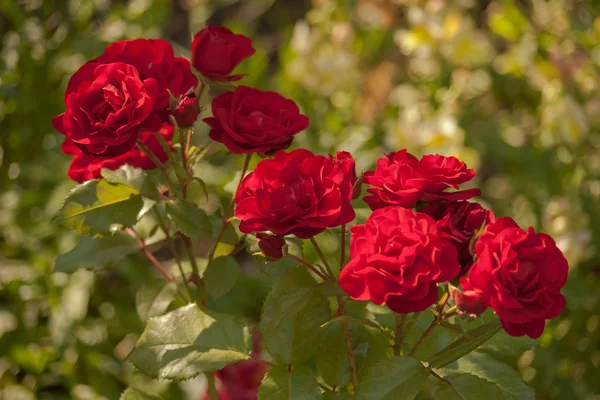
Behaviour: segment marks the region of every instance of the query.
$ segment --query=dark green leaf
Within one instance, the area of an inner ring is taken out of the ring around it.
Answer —
[[[212,237],[212,226],[209,218],[206,213],[193,202],[186,200],[179,199],[177,200],[173,200],[166,203],[166,209],[167,213],[173,222],[175,223],[182,233],[191,238],[198,239],[207,239]]]
[[[111,234],[119,226],[131,227],[136,223],[138,213],[142,208],[143,202],[138,192],[127,185],[116,183],[111,183],[105,180],[90,180],[74,188],[69,194],[56,218],[57,222],[65,225],[73,229],[91,236],[97,237]]]
[[[108,182],[122,184],[126,185],[134,189],[143,196],[154,200],[159,201],[161,197],[157,189],[156,185],[153,181],[151,173],[147,171],[126,164],[113,171],[104,167],[101,171],[102,177],[104,177]]]
[[[122,394],[120,398],[120,400],[159,400],[159,397],[153,396],[134,388],[130,387],[129,386]]]
[[[167,313],[163,316],[151,318],[148,322],[146,328],[138,341],[135,348],[128,358],[135,366],[150,377],[161,379],[168,379],[178,381],[192,378],[201,373],[220,369],[229,364],[251,358],[247,355],[250,351],[249,338],[247,330],[230,316],[222,315],[211,316],[201,311],[196,305],[192,304]]]
[[[343,387],[351,380],[351,374],[342,326],[338,324],[328,326],[323,330],[321,344],[315,356],[317,369],[322,379],[331,387]]]
[[[495,335],[501,328],[500,320],[496,319],[476,328],[469,330],[460,338],[446,347],[430,359],[429,363],[432,367],[437,368],[443,367],[471,352]]]
[[[443,377],[451,382],[452,386],[433,377],[430,377],[425,389],[431,398],[437,400],[500,400],[504,399],[502,392],[495,384],[471,374],[451,374]]]
[[[142,321],[146,321],[150,318],[164,314],[169,306],[175,298],[177,293],[177,286],[175,282],[169,282],[165,284],[144,285],[137,292],[135,300],[136,310]]]
[[[113,266],[118,262],[128,255],[139,251],[139,247],[134,239],[127,235],[118,232],[113,235],[97,238],[83,237],[77,245],[73,249],[57,258],[55,265],[55,271],[60,272],[71,273],[80,268],[93,269],[100,269]]]
[[[230,256],[216,258],[210,263],[204,273],[203,277],[206,287],[206,289],[212,298],[216,300],[230,291],[237,281],[240,274],[240,269],[238,264],[234,257]]]
[[[390,359],[383,360],[365,371],[365,374],[360,377],[355,397],[358,400],[410,400],[414,398],[421,389],[421,387],[426,381],[429,375],[429,370],[423,366],[419,360],[411,357],[394,357]]]
[[[258,400],[309,400],[320,399],[321,396],[317,381],[311,368],[305,365],[294,366],[290,372],[284,365],[272,367],[265,376],[259,390],[258,395]]]
[[[468,373],[492,383],[496,385],[502,393],[503,399],[514,400],[535,400],[535,394],[533,390],[524,383],[519,373],[510,366],[498,361],[485,353],[474,352],[464,357],[460,358],[457,362],[457,367],[448,368],[444,371],[451,371],[455,370],[461,373]]]
[[[279,363],[287,364],[293,361],[297,363],[307,361],[314,355],[321,339],[321,325],[330,318],[329,300],[319,292],[317,283],[304,267],[297,267],[278,279],[272,291],[269,295],[264,305],[261,321],[261,331],[270,354]]]

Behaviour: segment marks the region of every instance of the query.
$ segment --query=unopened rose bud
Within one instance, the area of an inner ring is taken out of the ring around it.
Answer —
[[[478,316],[484,312],[487,308],[475,291],[471,290],[466,291],[463,293],[458,290],[453,291],[453,298],[456,305],[461,315],[473,316]]]
[[[171,110],[171,114],[175,119],[179,127],[190,127],[194,125],[201,111],[200,108],[197,97],[194,93],[189,93],[191,94],[183,95],[175,104]]]
[[[258,240],[258,245],[261,251],[265,256],[267,258],[275,260],[281,259],[287,251],[287,245],[284,238],[282,236],[276,235],[260,234],[260,233],[256,235]]]

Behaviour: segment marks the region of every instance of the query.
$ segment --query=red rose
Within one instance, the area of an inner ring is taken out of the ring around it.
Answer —
[[[493,220],[493,215],[491,211],[485,209],[479,204],[466,201],[451,201],[449,202],[436,202],[425,207],[422,211],[430,216],[435,220],[440,232],[441,237],[449,240],[455,244],[458,252],[458,259],[462,269],[461,274],[465,274],[474,259],[470,251],[471,241],[475,233],[486,224]]]
[[[255,53],[255,49],[252,46],[252,41],[244,35],[232,33],[229,29],[219,26],[209,26],[198,32],[194,38],[191,49],[192,51],[192,65],[204,76],[215,81],[237,81],[245,75],[229,75],[237,66],[241,62]]]
[[[283,258],[283,249],[286,245],[286,241],[282,236],[276,235],[267,235],[259,233],[256,236],[258,240],[258,246],[263,254],[268,258],[275,260]]]
[[[473,169],[467,169],[466,164],[453,157],[446,157],[438,155],[425,155],[419,160],[405,150],[391,153],[377,160],[377,169],[364,173],[364,183],[374,186],[366,191],[372,195],[364,197],[365,202],[374,210],[390,205],[411,208],[419,201],[431,202],[437,200],[466,200],[481,193],[478,189],[450,192],[444,192],[448,188],[458,189],[458,185],[469,181],[476,175]]]
[[[140,131],[158,131],[168,120],[169,92],[176,96],[186,93],[196,85],[197,81],[185,59],[174,57],[170,44],[163,40],[140,40],[115,42],[107,47],[103,55],[83,65],[70,79],[65,95],[66,112],[53,118],[54,127],[76,145],[85,154],[107,157],[115,157],[128,151],[134,146]]]
[[[345,151],[338,151],[335,157],[329,154],[329,159],[340,166],[346,177],[346,179],[355,184],[358,179],[355,166],[355,161],[350,153]]]
[[[172,108],[171,113],[177,123],[179,127],[190,127],[194,125],[201,111],[196,95],[193,93],[181,96],[179,100],[175,104]]]
[[[80,183],[88,180],[101,178],[101,168],[106,168],[114,171],[126,163],[134,167],[144,169],[152,169],[156,168],[155,164],[142,152],[136,147],[118,156],[109,158],[105,157],[97,157],[84,154],[70,139],[66,138],[61,147],[64,154],[73,155],[68,172],[68,176],[72,179]],[[168,157],[156,137],[154,132],[145,131],[140,134],[139,138],[159,159],[162,162],[166,161]],[[159,133],[162,135],[166,142],[170,144],[174,131],[173,125],[164,124]]]
[[[250,233],[268,231],[281,235],[293,234],[300,238],[309,238],[323,231],[328,227],[334,227],[353,221],[355,214],[350,204],[352,192],[352,183],[346,178],[342,169],[335,163],[323,156],[316,156],[306,149],[300,149],[290,152],[280,151],[271,159],[266,159],[259,162],[255,170],[244,178],[236,197],[235,217],[241,220],[239,228],[243,233]]]
[[[245,86],[238,86],[234,92],[226,92],[215,98],[212,102],[212,109],[213,117],[203,119],[211,128],[210,137],[214,140],[225,145],[232,153],[239,154],[262,153],[270,153],[287,148],[292,142],[294,136],[308,126],[308,117],[300,114],[298,106],[292,101],[274,92],[263,91]]]
[[[349,296],[356,300],[370,300],[377,304],[386,303],[394,312],[405,313],[423,311],[438,300],[437,284],[454,278],[460,273],[460,266],[457,260],[457,252],[452,243],[442,238],[434,220],[426,214],[399,207],[386,207],[373,212],[364,224],[356,225],[349,229],[351,233],[350,252],[351,260],[342,270],[340,276],[340,285]]]
[[[507,333],[513,336],[527,335],[532,338],[537,338],[542,334],[546,319],[554,318],[564,310],[565,299],[559,290],[566,284],[568,272],[568,263],[552,238],[545,234],[537,233],[531,228],[524,232],[510,217],[503,217],[488,225],[477,241],[475,247],[476,261],[470,269],[467,277],[460,279],[465,297],[471,297],[470,301],[477,300],[494,309]]]

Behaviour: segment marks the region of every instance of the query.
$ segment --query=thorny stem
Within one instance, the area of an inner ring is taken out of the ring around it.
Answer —
[[[346,322],[341,320],[341,324],[343,331],[344,335],[344,339],[350,366],[352,377],[352,383],[355,392],[357,389],[358,381],[357,374],[357,370],[355,361],[353,351],[350,335],[350,331]],[[337,296],[337,301],[339,306],[338,311],[339,316],[345,314],[344,304],[345,305],[344,301],[341,296]]]
[[[185,181],[181,184],[183,200],[187,198],[187,189],[188,183],[190,179],[190,172],[188,168],[187,151],[187,144],[188,142],[184,130],[178,127],[177,129],[179,134],[180,146],[181,155],[183,167],[186,173],[186,177]],[[192,135],[191,129],[187,136],[191,137]]]
[[[165,224],[161,216],[159,211],[155,209],[155,213],[162,231],[165,233],[166,239],[172,252],[179,270],[185,287],[191,299],[193,298],[192,292],[187,284],[187,280],[181,263],[181,259],[179,253],[176,248],[174,241],[170,234],[169,229]]]
[[[394,344],[393,348],[395,356],[400,356],[403,343],[404,335],[404,330],[403,330],[407,315],[408,314],[404,314],[394,313],[395,331],[394,340]]]
[[[138,148],[150,158],[151,160],[164,175],[171,194],[175,194],[176,193],[174,189],[175,187],[171,179],[165,166],[157,157],[142,141],[138,139],[137,144]]]
[[[346,239],[346,225],[342,223],[341,228],[341,244],[340,265],[340,271],[341,271],[344,265],[345,261],[345,257]]]
[[[209,399],[212,400],[218,400],[218,393],[216,387],[214,374],[216,374],[212,371],[205,373],[205,374],[207,381]]]
[[[145,256],[165,278],[168,282],[176,282],[176,278],[169,273],[154,256],[149,250],[141,238],[137,234],[133,229],[127,228],[126,230],[129,235],[136,240],[141,250]],[[177,287],[177,291],[180,297],[187,303],[191,302],[180,289],[181,288]]]
[[[317,275],[322,279],[326,281],[331,279],[329,278],[318,270],[311,264],[305,260],[292,254],[287,254],[287,258],[288,257],[304,265]]]
[[[432,370],[430,370],[430,374],[433,376],[437,379],[449,385],[456,393],[462,400],[465,400],[463,396],[462,395],[451,382],[438,374]]]
[[[323,263],[329,275],[331,280],[335,280],[335,276],[327,260],[319,246],[314,237],[312,237],[309,239]]]
[[[215,240],[215,243],[208,257],[208,261],[207,265],[211,265],[210,264],[213,260],[220,241],[224,234],[230,222],[227,220],[223,219],[221,229],[218,234]]]
[[[233,194],[231,201],[231,207],[233,207],[235,203],[235,199],[240,188],[245,175],[248,169],[252,155],[252,153],[245,155],[244,163],[241,172],[240,176],[236,189]]]
[[[414,355],[414,354],[418,348],[423,342],[431,333],[436,326],[439,325],[441,320],[445,318],[445,314],[441,313],[444,307],[448,301],[450,296],[447,291],[442,297],[438,303],[436,307],[434,319],[415,344],[408,354],[410,356]]]

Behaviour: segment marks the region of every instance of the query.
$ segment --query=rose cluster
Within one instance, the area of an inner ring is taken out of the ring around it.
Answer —
[[[238,86],[215,97],[211,104],[212,116],[202,119],[210,128],[209,138],[224,145],[231,153],[247,155],[246,164],[254,153],[263,158],[247,176],[242,175],[235,197],[234,216],[240,221],[239,230],[245,234],[256,234],[260,250],[270,260],[287,256],[286,234],[309,240],[327,229],[349,224],[356,218],[352,201],[358,198],[363,184],[368,186],[364,200],[372,212],[365,222],[350,227],[350,261],[342,268],[339,278],[340,287],[353,299],[385,304],[396,313],[420,312],[438,302],[438,285],[447,283],[460,314],[477,315],[489,307],[493,309],[510,335],[540,337],[546,320],[558,316],[566,305],[560,290],[567,280],[568,264],[553,239],[532,229],[523,230],[509,217],[499,218],[471,199],[481,194],[477,188],[460,189],[475,177],[475,171],[457,158],[429,154],[419,159],[405,150],[390,153],[377,160],[375,171],[366,171],[359,179],[352,154],[342,151],[330,156],[316,155],[305,149],[286,151],[297,134],[308,127],[309,121],[294,102],[276,93],[243,86]],[[120,41],[109,45],[101,56],[83,65],[70,79],[65,95],[66,111],[53,120],[55,128],[64,135],[63,153],[73,156],[68,175],[78,182],[99,178],[102,168],[116,169],[125,164],[144,169],[156,168],[155,162],[166,162],[177,129],[192,129],[201,112],[200,102],[204,87],[229,86],[244,77],[232,71],[255,52],[250,39],[221,27],[206,27],[193,40],[191,62],[175,55],[169,43],[163,40]],[[331,278],[333,273],[318,275]]]
[[[167,41],[143,39],[120,41],[110,44],[100,56],[86,63],[75,72],[68,83],[65,98],[66,111],[53,119],[53,126],[66,137],[61,148],[65,154],[72,156],[68,174],[71,179],[81,182],[100,177],[101,168],[116,169],[125,164],[142,169],[157,168],[152,158],[164,163],[169,158],[161,141],[172,147],[175,128],[191,128],[196,122],[201,111],[198,98],[204,85],[215,84],[240,80],[244,75],[231,73],[240,63],[255,53],[251,39],[222,27],[209,26],[198,33],[193,40],[191,62],[184,58],[175,56],[172,46]],[[302,115],[294,102],[276,93],[240,86],[232,92],[227,91],[215,98],[212,103],[213,116],[204,120],[211,127],[210,138],[223,144],[233,153],[274,153],[289,146],[294,136],[308,126],[308,118]],[[155,157],[148,157],[149,150]],[[201,76],[200,84],[196,74]]]

